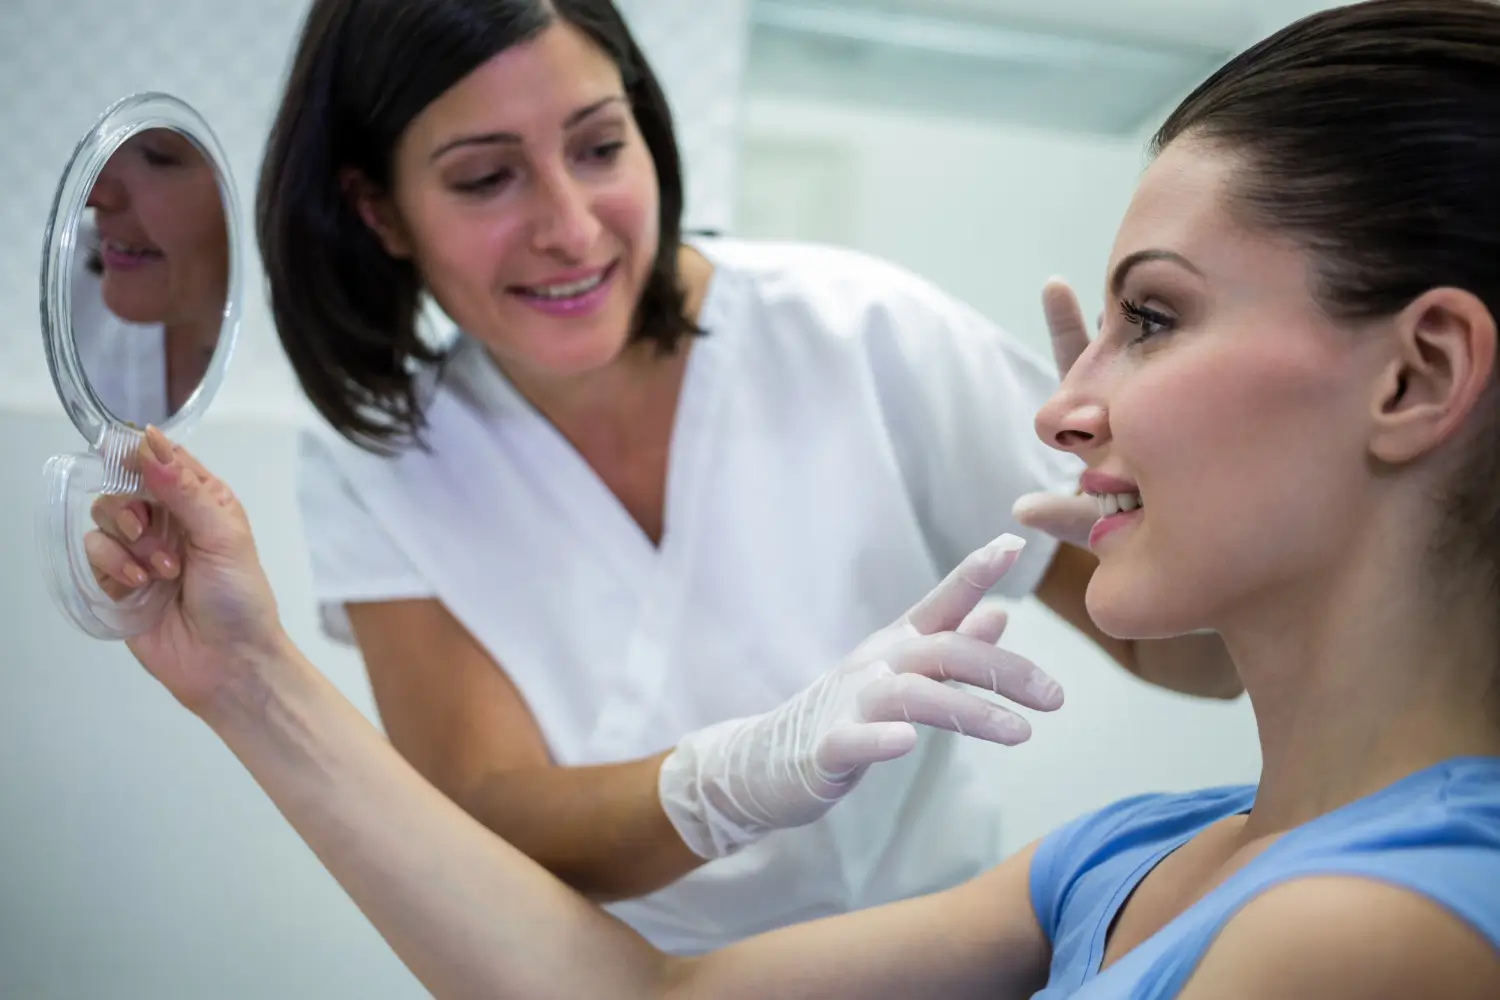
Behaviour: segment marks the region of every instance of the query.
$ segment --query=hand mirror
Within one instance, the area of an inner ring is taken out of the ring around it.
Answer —
[[[111,596],[96,579],[85,550],[95,500],[104,495],[143,496],[134,457],[146,426],[153,424],[178,441],[197,423],[221,385],[237,336],[241,299],[237,201],[226,160],[212,131],[192,108],[167,94],[144,92],[112,105],[78,144],[58,184],[44,238],[40,291],[42,330],[53,384],[89,451],[54,457],[47,463],[36,532],[53,600],[79,628],[98,639],[126,639],[150,628],[177,594],[178,581],[159,579],[136,590]],[[168,541],[174,528],[163,510],[152,507],[149,530]]]

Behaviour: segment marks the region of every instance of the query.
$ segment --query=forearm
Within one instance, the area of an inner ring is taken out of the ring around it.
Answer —
[[[573,892],[490,832],[420,777],[389,743],[291,646],[244,673],[246,679],[202,711],[205,720],[239,758],[310,847],[422,983],[437,997],[548,998],[646,998],[662,995],[673,963],[628,929]]]
[[[641,896],[667,885],[705,863],[684,844],[661,807],[656,781],[665,753],[642,760],[604,766],[522,769],[494,772],[473,786],[459,801],[477,819],[580,893],[600,902]]]

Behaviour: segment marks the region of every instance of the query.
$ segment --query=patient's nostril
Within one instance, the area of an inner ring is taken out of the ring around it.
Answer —
[[[1063,448],[1072,448],[1081,446],[1093,440],[1094,435],[1078,430],[1062,430],[1055,435],[1055,440],[1058,447]]]

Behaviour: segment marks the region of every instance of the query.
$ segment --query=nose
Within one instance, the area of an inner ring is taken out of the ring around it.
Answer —
[[[1082,456],[1108,442],[1110,435],[1108,410],[1100,401],[1086,394],[1083,379],[1074,377],[1078,370],[1075,365],[1074,370],[1047,402],[1039,411],[1035,419],[1035,430],[1044,443],[1059,450]]]
[[[126,206],[127,197],[124,184],[106,168],[101,173],[90,191],[86,201],[86,207],[105,212],[120,210]]]
[[[589,191],[562,167],[538,173],[536,197],[537,201],[533,241],[537,251],[573,261],[583,261],[598,238],[601,226],[594,213]]]

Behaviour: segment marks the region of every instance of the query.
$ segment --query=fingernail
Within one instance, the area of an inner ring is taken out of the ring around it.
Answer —
[[[169,464],[174,456],[171,445],[162,432],[154,426],[148,426],[146,437],[154,456],[159,463]]]
[[[1060,706],[1063,698],[1062,690],[1059,684],[1051,678],[1041,674],[1036,674],[1029,680],[1027,687],[1028,693],[1042,705]]]
[[[133,542],[139,540],[144,532],[144,528],[138,517],[131,511],[125,510],[116,519],[117,526],[127,540]]]
[[[141,586],[148,582],[148,577],[144,570],[135,564],[131,564],[125,567],[124,572],[128,582],[135,586]]]
[[[987,546],[987,561],[991,567],[998,566],[1011,559],[1025,547],[1025,541],[1014,534],[1006,533],[998,537]]]
[[[992,718],[992,728],[996,735],[1001,741],[1016,744],[1023,742],[1029,739],[1032,734],[1032,730],[1028,722],[1023,718],[1004,711],[997,710]]]
[[[884,731],[877,737],[876,744],[878,750],[882,752],[889,752],[901,749],[908,745],[910,738],[908,734],[898,731]]]
[[[157,551],[151,555],[152,565],[159,573],[168,578],[175,576],[177,569],[176,561],[168,554],[162,551]]]

